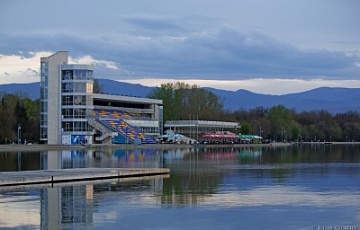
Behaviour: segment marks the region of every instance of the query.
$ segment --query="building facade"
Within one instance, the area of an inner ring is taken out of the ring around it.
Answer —
[[[40,105],[40,142],[50,144],[91,144],[95,142],[100,143],[113,143],[115,138],[118,143],[130,143],[134,142],[141,143],[147,137],[147,143],[151,143],[151,136],[156,136],[160,135],[162,125],[162,101],[145,98],[132,97],[94,93],[94,68],[92,65],[72,64],[68,63],[68,51],[60,51],[50,56],[41,58]],[[117,116],[113,116],[116,112]]]
[[[61,144],[65,138],[72,134],[91,136],[92,132],[92,127],[88,124],[86,114],[92,107],[91,95],[93,91],[94,78],[92,65],[68,65],[68,51],[60,51],[48,57],[41,58],[41,71],[40,94],[40,141],[49,144]]]

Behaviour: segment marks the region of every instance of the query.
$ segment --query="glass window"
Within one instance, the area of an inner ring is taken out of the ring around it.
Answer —
[[[91,70],[87,70],[86,76],[88,77],[85,79],[89,80],[93,80],[93,71]]]
[[[86,80],[87,76],[86,77],[87,73],[87,70],[82,70],[80,71],[81,77],[80,79],[85,80]]]
[[[47,115],[45,114],[41,114],[40,117],[42,121],[46,121],[47,119]]]
[[[77,105],[82,105],[82,96],[74,96],[74,103],[72,104]]]
[[[74,127],[74,131],[80,131],[81,129],[81,123],[79,122],[75,122]]]
[[[62,105],[73,105],[73,96],[67,95],[66,96],[62,96]]]
[[[44,76],[44,86],[47,87],[48,85],[48,76],[47,72]]]
[[[86,96],[85,95],[81,97],[81,103],[82,105],[86,105]]]
[[[62,83],[62,92],[73,92],[73,89],[74,87],[72,82],[67,82],[69,83]]]
[[[45,73],[45,68],[46,64],[43,62],[41,62],[41,72],[42,74]]]
[[[74,79],[79,80],[81,79],[81,70],[74,70]]]
[[[42,104],[41,108],[41,112],[47,112],[48,106],[48,102],[47,101],[43,101]]]
[[[88,131],[87,128],[87,122],[83,122],[77,121],[75,122],[74,123],[74,131],[82,131],[80,132]]]
[[[86,105],[86,96],[82,95],[82,96],[80,95],[76,95],[78,96],[74,96],[74,103],[72,104],[77,105]]]
[[[87,84],[86,82],[86,93],[93,93],[93,83],[92,82],[88,82]]]
[[[62,70],[62,80],[72,80],[73,78],[73,71],[71,70]]]
[[[75,83],[74,84],[74,92],[86,92],[85,89],[85,83],[81,82],[77,82]]]
[[[48,84],[48,74],[46,73],[41,73],[41,79],[40,86],[43,87],[47,86]]]
[[[40,98],[43,99],[45,98],[45,88],[41,87],[40,90]]]
[[[66,119],[73,118],[73,109],[62,109],[62,115],[64,119]]]
[[[84,109],[74,109],[74,118],[85,118],[86,116],[86,110]]]
[[[66,132],[68,132],[73,131],[73,122],[62,122],[62,130]]]
[[[40,138],[42,139],[46,139],[47,137],[47,128],[43,127],[41,128],[40,129]]]
[[[74,79],[79,80],[86,80],[87,78],[88,70],[75,70],[74,73]]]

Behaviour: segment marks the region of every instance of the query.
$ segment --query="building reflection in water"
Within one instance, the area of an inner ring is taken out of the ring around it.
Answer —
[[[61,187],[54,187],[41,190],[41,229],[57,229],[61,226],[65,226],[69,223],[80,223],[93,224],[93,185],[85,185]],[[61,151],[49,151],[44,155],[45,157],[43,169],[62,169],[63,167],[70,168],[66,161],[63,161],[63,155]],[[81,165],[75,165],[79,167]]]
[[[41,190],[41,229],[57,229],[61,226],[66,228],[67,223],[72,226],[75,223],[80,223],[89,226],[93,225],[94,201],[94,184],[88,184],[86,185],[81,185],[61,187],[57,186]],[[65,151],[49,151],[42,153],[41,168],[50,170],[57,169],[95,167],[117,167],[131,163],[130,167],[135,162],[142,162],[142,167],[147,158],[152,158],[158,151],[142,150],[112,150],[107,152],[99,151],[85,150],[74,151],[67,150]],[[146,182],[157,191],[162,188],[162,178],[157,178]],[[160,167],[161,162],[158,159],[158,164],[151,167]],[[114,165],[114,159],[118,159],[118,163]],[[124,181],[130,180],[128,177]],[[150,162],[154,162],[152,159]],[[118,181],[122,181],[120,178]]]

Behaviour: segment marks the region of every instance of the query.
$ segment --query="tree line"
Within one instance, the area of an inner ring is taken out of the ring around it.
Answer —
[[[241,133],[246,134],[257,134],[266,139],[280,141],[348,141],[360,141],[360,114],[355,111],[350,111],[343,113],[332,114],[324,110],[316,111],[307,111],[297,112],[293,109],[289,109],[281,105],[277,105],[270,108],[259,107],[248,110],[241,109],[233,112],[227,112],[225,116],[229,119],[240,122],[241,126]]]
[[[21,143],[23,143],[26,139],[28,143],[35,142],[39,142],[39,129],[40,115],[40,99],[32,100],[28,98],[25,94],[18,93],[14,94],[8,94],[0,91],[0,143],[5,144],[18,143],[18,137],[21,137]]]
[[[40,99],[33,100],[29,99],[27,93],[17,92],[14,94],[10,94],[6,92],[0,92],[0,144],[7,144],[18,143],[18,136],[20,133],[21,143],[27,142],[28,143],[39,143],[40,133]],[[103,88],[99,83],[97,79],[95,79],[93,89],[94,93],[103,93]]]
[[[332,114],[324,110],[318,111],[306,111],[298,112],[293,109],[289,109],[282,105],[277,105],[270,108],[259,107],[247,110],[243,109],[232,111],[224,110],[223,99],[206,89],[180,82],[167,83],[153,89],[147,96],[150,98],[163,100],[163,116],[164,122],[171,120],[190,120],[195,118],[201,120],[227,121],[240,123],[242,130],[231,130],[242,134],[255,134],[260,135],[265,139],[279,141],[360,141],[360,114],[356,111],[350,111],[343,113]],[[40,118],[40,99],[31,100],[24,94],[19,93],[13,94],[8,94],[0,91],[0,144],[18,143],[18,138],[19,124],[21,128],[21,140],[23,144],[25,139],[29,142],[39,142]],[[97,86],[99,92],[103,91],[102,86]],[[238,106],[241,107],[241,101]]]
[[[247,110],[243,109],[239,109],[234,111],[228,111],[224,110],[223,99],[209,91],[196,85],[191,85],[179,82],[173,83],[166,83],[152,90],[147,96],[150,98],[163,100],[164,114],[164,123],[168,120],[187,120],[195,118],[201,120],[227,121],[238,122],[241,126],[241,130],[232,131],[244,134],[256,134],[261,136],[265,139],[277,141],[360,141],[360,114],[355,111],[349,111],[344,113],[332,114],[324,110],[318,111],[307,111],[297,112],[282,105],[277,105],[270,108],[259,107]],[[238,106],[241,107],[241,101]]]

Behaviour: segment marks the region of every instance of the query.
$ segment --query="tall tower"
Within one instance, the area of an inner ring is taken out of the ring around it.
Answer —
[[[87,115],[92,107],[92,103],[91,96],[93,92],[93,85],[94,81],[92,65],[78,65],[68,64],[68,51],[60,51],[50,56],[41,58],[40,104],[40,141],[49,144],[72,144],[71,140],[80,137],[92,136],[92,130],[87,121]]]

